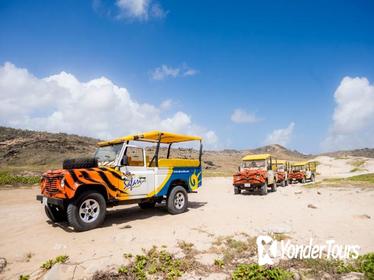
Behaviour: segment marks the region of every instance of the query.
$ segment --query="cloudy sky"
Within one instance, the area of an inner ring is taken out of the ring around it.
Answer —
[[[308,153],[351,148],[374,147],[374,1],[278,1],[274,3],[259,1],[161,1],[153,0],[19,1],[0,1],[0,125],[28,129],[73,133],[101,138],[109,138],[154,129],[202,135],[208,149],[249,148],[276,143]]]

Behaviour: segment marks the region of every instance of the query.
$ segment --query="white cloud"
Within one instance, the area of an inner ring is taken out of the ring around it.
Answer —
[[[160,109],[163,110],[168,110],[172,107],[173,103],[174,102],[170,99],[167,99],[163,101],[162,102],[160,105]]]
[[[292,122],[287,126],[289,127],[274,130],[273,132],[268,135],[265,141],[265,144],[277,144],[285,146],[288,144],[292,136],[293,131],[296,123]]]
[[[373,137],[374,139],[374,85],[369,83],[368,79],[364,77],[358,78],[344,77],[335,92],[334,96],[336,105],[333,116],[333,122],[328,135],[322,144],[327,149],[331,149],[335,150],[340,149],[350,149],[368,147],[374,147]]]
[[[235,109],[231,116],[231,121],[235,123],[255,123],[261,120],[253,113],[247,112],[244,110],[237,108],[239,109]]]
[[[173,67],[162,64],[160,67],[155,68],[151,73],[151,78],[154,80],[163,80],[170,77],[171,78],[181,77],[192,76],[197,75],[198,71],[189,67],[185,64],[184,64],[180,67]]]
[[[147,20],[152,17],[155,18],[162,18],[166,16],[166,12],[162,8],[159,3],[155,2],[151,0],[116,0],[116,4],[120,11],[118,18],[132,19],[141,20]]]
[[[191,117],[187,113],[179,111],[165,118],[160,117],[165,105],[159,107],[145,103],[140,103],[133,99],[127,89],[116,85],[108,79],[103,77],[84,82],[79,81],[74,75],[64,72],[41,79],[34,76],[25,69],[18,68],[10,63],[5,63],[0,69],[0,124],[13,127],[56,132],[65,132],[105,139],[133,133],[156,129],[189,134],[208,135],[204,142],[209,146],[215,146],[218,139],[213,137],[214,132],[203,128],[193,123]]]

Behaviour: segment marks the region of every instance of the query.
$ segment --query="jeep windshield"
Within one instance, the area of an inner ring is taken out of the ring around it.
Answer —
[[[98,160],[99,164],[104,165],[114,165],[117,158],[122,148],[123,144],[124,143],[118,143],[120,144],[115,144],[106,146],[102,146],[96,149],[96,151],[94,157]]]
[[[301,171],[305,170],[304,169],[304,166],[294,166],[293,165],[292,170],[296,172]]]
[[[281,164],[278,164],[277,167],[277,171],[282,172],[286,171],[285,170],[285,165]]]
[[[251,160],[247,161],[243,161],[242,164],[242,168],[253,169],[262,169],[266,167],[265,160]]]

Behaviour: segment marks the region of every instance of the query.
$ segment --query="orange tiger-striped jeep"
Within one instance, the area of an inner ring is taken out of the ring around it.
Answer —
[[[166,200],[167,209],[172,214],[178,214],[186,211],[188,203],[187,193],[196,192],[202,181],[201,169],[202,141],[201,137],[154,131],[128,136],[105,142],[100,142],[93,158],[74,160],[66,160],[63,164],[63,169],[46,171],[43,175],[41,182],[41,194],[36,198],[44,204],[45,211],[49,219],[54,222],[67,220],[70,225],[77,231],[89,230],[100,225],[104,220],[107,207],[125,203],[138,203],[141,208],[153,208],[155,204]],[[200,148],[197,159],[170,158],[172,144],[189,141],[199,141]],[[155,152],[152,158],[148,157],[144,146],[131,145],[130,142],[137,141],[154,143],[155,147],[150,150]],[[167,153],[166,158],[161,158],[160,153],[161,145],[166,145]]]

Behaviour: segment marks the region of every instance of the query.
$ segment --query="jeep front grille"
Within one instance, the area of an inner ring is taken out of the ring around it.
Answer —
[[[45,177],[45,188],[48,193],[53,194],[57,193],[59,191],[57,187],[61,178],[57,177]]]

